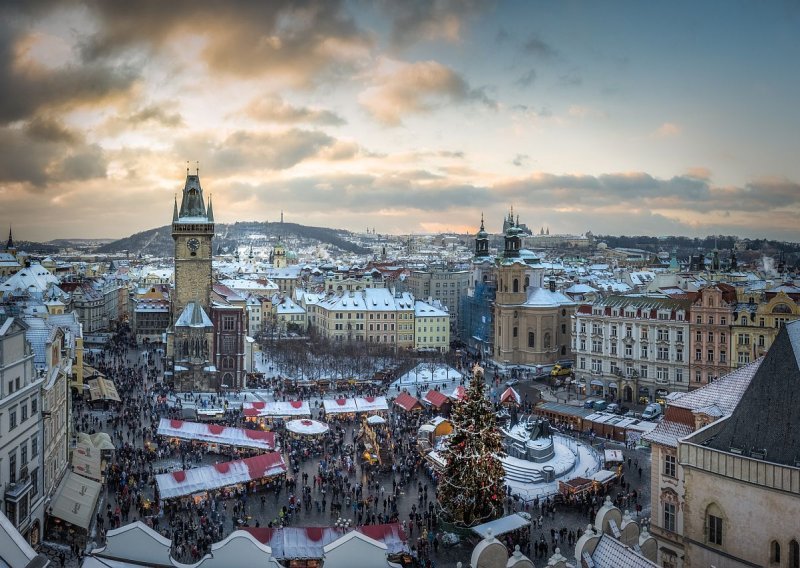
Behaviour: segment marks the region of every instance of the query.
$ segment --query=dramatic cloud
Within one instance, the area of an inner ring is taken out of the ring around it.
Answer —
[[[448,67],[435,61],[425,61],[410,64],[394,63],[388,65],[392,70],[379,76],[375,85],[362,93],[358,99],[367,111],[384,124],[395,126],[401,124],[404,114],[428,112],[448,103],[461,103],[476,102],[492,108],[496,103],[487,96],[482,90],[471,87],[463,77]]]
[[[402,1],[384,0],[381,5],[391,19],[392,23],[391,39],[395,45],[407,45],[418,40],[432,40],[441,39],[449,41],[456,41],[460,39],[467,21],[486,9],[492,3],[485,0],[408,0]]]
[[[320,73],[355,64],[366,55],[370,42],[368,36],[358,28],[352,17],[344,11],[342,1],[322,0],[299,3],[288,0],[274,0],[267,2],[236,0],[228,2],[223,6],[213,0],[177,0],[168,2],[148,2],[145,8],[138,2],[98,2],[93,4],[93,14],[102,21],[98,31],[85,41],[81,55],[88,61],[93,61],[142,47],[152,50],[163,49],[177,38],[194,36],[202,39],[201,57],[215,72],[245,77],[269,73],[273,77],[280,77],[292,84],[305,85],[316,81]]]
[[[260,121],[286,124],[305,123],[336,126],[345,124],[345,120],[335,113],[328,110],[292,105],[285,102],[280,96],[269,94],[252,100],[242,111],[245,115]]]

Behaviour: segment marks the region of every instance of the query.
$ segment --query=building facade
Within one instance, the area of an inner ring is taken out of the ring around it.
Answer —
[[[691,300],[632,296],[610,296],[592,303],[580,306],[575,314],[573,332],[573,349],[577,358],[575,373],[578,387],[589,394],[627,402],[643,403],[664,400],[668,393],[688,390],[689,376],[688,350],[689,344],[689,317]]]
[[[727,284],[717,283],[700,289],[697,298],[691,306],[690,362],[689,367],[690,382],[689,389],[695,389],[707,384],[729,372],[731,365],[730,357],[731,351],[731,328],[736,301],[736,289]]]
[[[447,308],[453,328],[457,330],[460,307],[462,300],[466,295],[470,279],[470,271],[462,270],[432,269],[428,270],[412,270],[406,281],[406,288],[415,298],[424,301],[437,301],[443,306]]]
[[[786,323],[800,319],[800,294],[793,291],[794,287],[781,287],[768,291],[744,291],[739,294],[739,301],[734,310],[731,333],[733,358],[730,365],[736,367],[745,365],[764,355],[768,351],[779,331]]]

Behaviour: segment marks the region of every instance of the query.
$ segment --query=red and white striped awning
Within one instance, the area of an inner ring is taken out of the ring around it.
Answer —
[[[156,475],[156,480],[159,496],[163,499],[170,499],[262,479],[276,476],[285,473],[287,468],[282,455],[276,451],[249,458],[235,461],[219,463],[214,465]]]
[[[271,432],[221,426],[216,424],[190,422],[163,418],[159,421],[158,435],[177,438],[189,441],[196,441],[271,451],[275,449],[275,434]]]

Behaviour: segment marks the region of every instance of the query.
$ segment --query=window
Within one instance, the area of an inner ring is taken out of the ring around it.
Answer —
[[[21,452],[20,463],[22,464],[22,468],[26,466],[28,461],[28,447],[26,442],[22,442],[24,443],[21,446]]]
[[[625,354],[624,356],[628,358],[632,357],[632,346],[630,345],[626,345],[625,348]]]
[[[696,342],[698,343],[702,342],[702,333],[701,331],[697,331],[696,334]]]
[[[648,328],[644,327],[640,329],[640,336],[642,340],[648,340]]]
[[[598,373],[602,372],[602,360],[596,359],[592,359],[591,361],[592,367],[592,371]]]
[[[721,316],[720,321],[720,325],[727,325],[727,319],[725,316]]]
[[[664,524],[663,528],[668,531],[675,532],[676,516],[676,509],[674,503],[664,503]]]
[[[27,420],[28,416],[28,408],[27,403],[23,403],[21,406],[21,422],[25,422]]]
[[[713,514],[707,514],[707,540],[709,544],[721,546],[723,542],[723,529],[722,525],[723,521],[722,518]]]
[[[579,367],[581,370],[585,370],[586,368],[586,359],[583,357],[582,356],[579,360]]]
[[[664,464],[664,469],[663,473],[667,476],[675,478],[676,476],[676,457],[672,455],[665,455]]]
[[[34,457],[33,458],[37,457],[39,452],[38,445],[38,439],[35,435],[34,437],[32,437],[30,441],[31,447],[31,457]]]
[[[657,340],[660,341],[668,341],[669,339],[669,330],[665,329],[658,329],[657,332]]]
[[[725,344],[726,344],[726,335],[724,332],[720,334],[720,343]]]
[[[31,501],[33,501],[33,497],[36,497],[38,494],[38,468],[34,468],[30,473],[31,485],[32,483],[31,492]]]
[[[595,353],[602,353],[602,341],[597,339],[596,339],[592,341],[592,352]]]
[[[513,337],[518,337],[518,327],[513,327],[512,334]]]
[[[528,347],[533,348],[535,345],[535,333],[533,332],[528,332]],[[585,359],[584,362],[585,364]]]
[[[580,350],[582,351],[586,351],[586,343],[585,339],[581,339],[580,342]]]
[[[770,563],[780,564],[781,560],[781,550],[779,542],[773,540],[770,545]]]
[[[683,382],[683,369],[679,367],[675,369],[675,382]]]
[[[713,349],[709,349],[707,352],[707,362],[712,363],[714,362],[714,351]]]
[[[611,355],[617,355],[617,343],[616,341],[612,341],[610,345],[610,351]]]
[[[647,345],[642,345],[641,348],[641,358],[643,359],[647,359],[649,358],[648,347]]]
[[[16,455],[16,451],[12,451],[9,455],[9,483],[16,483],[17,468]]]
[[[630,325],[626,325],[626,336],[627,338],[631,338],[632,336],[632,326]]]
[[[677,350],[676,348],[676,361],[681,362],[683,362],[683,349],[678,348]]]
[[[702,350],[698,348],[695,352],[695,360],[697,361],[701,361],[702,359]]]
[[[681,329],[677,330],[676,331],[676,342],[682,343],[684,340],[683,330],[679,330]]]
[[[648,366],[644,365],[643,364],[640,368],[640,377],[644,379],[648,378]]]
[[[664,367],[657,367],[656,370],[656,376],[657,380],[662,381],[668,381],[669,377],[669,369]]]
[[[724,351],[720,351],[719,360],[721,364],[727,363],[727,356],[726,351],[722,350]]]
[[[611,328],[611,337],[617,337],[617,327],[616,325],[612,325]]]
[[[695,382],[702,382],[702,373],[700,370],[696,370],[695,375]]]
[[[714,335],[713,332],[708,332],[707,336],[707,340],[709,343],[713,343],[714,339]]]
[[[759,335],[758,338],[758,347],[765,347],[765,336],[763,335]]]
[[[660,347],[662,346],[658,347],[657,355],[657,359],[663,361],[665,361],[669,359],[669,348],[667,347]]]
[[[17,424],[17,414],[16,407],[9,412],[9,430],[12,430],[16,428]]]
[[[224,316],[223,318],[222,325],[223,331],[233,331],[235,327],[235,316]]]
[[[789,544],[789,568],[800,568],[800,543],[796,540],[791,540]]]
[[[696,318],[696,323],[698,324],[702,324],[702,317],[701,315],[697,315]]]
[[[715,316],[711,315],[709,316],[708,317],[708,324],[710,325],[714,325],[714,317]]]

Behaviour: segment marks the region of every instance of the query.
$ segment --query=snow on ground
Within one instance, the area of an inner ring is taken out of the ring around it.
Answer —
[[[455,383],[461,381],[463,377],[462,373],[451,367],[447,366],[437,367],[432,374],[429,364],[421,363],[398,379],[391,383],[390,388],[399,391],[405,388],[410,388],[425,385],[432,386],[451,383]]]

